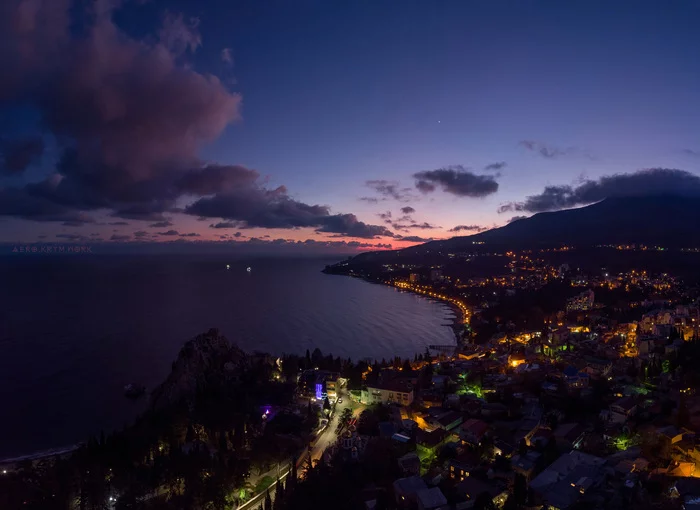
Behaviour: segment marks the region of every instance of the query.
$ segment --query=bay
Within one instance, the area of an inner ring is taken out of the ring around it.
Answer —
[[[322,274],[321,269],[339,259],[234,259],[223,256],[62,256],[55,257],[25,256],[0,258],[0,459],[84,441],[89,435],[118,428],[131,421],[147,405],[147,399],[134,402],[123,397],[123,385],[132,382],[152,388],[165,378],[185,341],[213,327],[248,352],[301,353],[318,347],[322,352],[356,360],[412,356],[430,344],[453,344],[455,340],[449,324],[455,314],[449,307],[414,295],[347,277]]]

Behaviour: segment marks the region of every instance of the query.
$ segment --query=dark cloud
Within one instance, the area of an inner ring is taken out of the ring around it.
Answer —
[[[139,238],[141,238],[149,236],[149,233],[145,231],[138,231],[134,233],[134,237]]]
[[[501,170],[507,166],[506,162],[495,162],[490,164],[489,164],[484,167],[484,170],[491,171],[497,171]]]
[[[117,207],[112,215],[118,217],[142,221],[166,222],[167,220],[162,211],[177,212],[173,207],[175,201],[168,199],[163,200],[154,200],[150,202]]]
[[[541,156],[548,159],[554,159],[563,156],[573,155],[582,152],[575,147],[560,148],[538,142],[531,140],[522,140],[518,144],[530,151],[538,153]]]
[[[366,186],[373,189],[378,194],[381,196],[381,200],[389,199],[390,198],[395,200],[404,202],[415,198],[412,192],[411,188],[401,188],[397,181],[390,181],[382,179],[378,180],[369,180],[365,182]],[[365,196],[360,199],[370,201]]]
[[[541,194],[529,196],[522,202],[514,202],[500,206],[497,212],[516,211],[539,212],[569,208],[594,203],[610,197],[633,196],[650,196],[664,194],[669,194],[689,196],[700,196],[700,177],[684,170],[660,168],[653,168],[630,173],[604,176],[597,180],[586,180],[575,186],[547,186]]]
[[[127,241],[131,239],[131,236],[129,235],[123,235],[115,234],[111,236],[110,240],[113,241]]]
[[[411,214],[416,212],[414,208],[409,206],[407,206],[401,208],[401,212],[406,215]]]
[[[210,195],[221,192],[238,189],[244,187],[250,187],[254,185],[260,176],[257,171],[238,165],[216,165],[210,164],[199,169],[187,171],[175,184],[180,192],[199,196]]]
[[[278,228],[310,227],[319,225],[319,217],[329,216],[329,207],[319,205],[308,205],[290,198],[285,187],[281,186],[272,190],[255,186],[250,186],[199,199],[185,209],[185,213],[200,216],[215,217],[244,222],[249,227]]]
[[[418,190],[423,193],[428,193],[433,192],[436,188],[436,186],[425,180],[418,180],[415,185]]]
[[[378,213],[377,215],[383,220],[387,223],[391,223],[392,213],[389,211],[384,212],[386,213]]]
[[[199,149],[217,138],[229,124],[239,118],[240,96],[229,91],[217,77],[198,73],[184,61],[183,53],[195,51],[202,43],[197,20],[167,13],[157,37],[138,41],[120,30],[112,20],[113,9],[121,2],[74,3],[70,0],[35,1],[19,0],[0,5],[0,32],[4,37],[0,49],[0,67],[13,71],[0,82],[0,103],[19,101],[37,110],[43,120],[42,131],[57,141],[59,157],[55,175],[20,188],[0,188],[0,214],[41,221],[75,222],[87,211],[107,211],[112,217],[151,221],[155,229],[172,226],[165,214],[179,212],[202,218],[216,218],[239,223],[239,228],[312,228],[322,232],[366,238],[394,235],[385,227],[363,223],[352,214],[332,214],[328,206],[307,204],[291,198],[283,185],[270,189],[257,171],[236,165],[204,164],[198,157]],[[374,181],[374,190],[404,201],[412,190]],[[72,16],[86,23],[79,32],[70,27]],[[191,197],[195,200],[183,210],[177,207]]]
[[[449,232],[459,232],[463,231],[480,232],[485,230],[488,228],[477,225],[458,225],[449,230]]]
[[[306,247],[351,248],[371,248],[390,249],[393,247],[389,244],[374,244],[357,241],[321,241],[312,239],[308,239],[304,241],[298,241],[283,239],[264,240],[256,238],[252,238],[243,243],[256,244],[264,243],[289,246]]]
[[[507,222],[508,223],[512,223],[519,220],[528,218],[527,216],[519,215],[518,216],[514,216],[510,218]]]
[[[93,222],[91,218],[82,211],[77,211],[68,206],[46,199],[45,194],[50,194],[57,184],[61,177],[54,176],[41,182],[28,184],[22,188],[10,187],[0,189],[0,216],[14,216],[26,219],[38,221],[67,222]]]
[[[334,215],[321,217],[322,226],[316,229],[317,232],[333,233],[342,234],[343,236],[370,239],[380,236],[394,237],[393,233],[383,226],[367,224],[358,220],[354,214],[338,214]]]
[[[247,237],[245,236],[240,232],[236,232],[236,233],[232,235],[237,238],[243,237]]]
[[[372,238],[376,236],[390,236],[394,235],[385,227],[367,224],[358,220],[354,214],[330,214],[330,207],[323,205],[309,205],[290,198],[284,185],[273,189],[268,189],[249,182],[243,186],[210,196],[201,198],[184,209],[187,214],[232,220],[239,229],[243,226],[250,228],[256,227],[267,228],[296,228],[313,227],[319,232],[336,233],[351,237]]]
[[[334,249],[342,249],[346,248],[359,249],[371,248],[374,249],[392,249],[391,244],[381,243],[374,244],[358,241],[335,241],[308,239],[304,240],[305,241],[280,238],[270,238],[270,236],[265,236],[268,238],[262,238],[254,237],[244,241],[236,241],[229,238],[228,242],[239,247],[254,246],[267,246],[282,247],[298,249],[310,248],[317,249],[329,248]]]
[[[682,152],[687,155],[695,157],[700,157],[700,151],[689,149],[684,149]]]
[[[219,229],[238,228],[238,223],[236,222],[217,222],[219,223],[209,225],[210,228]]]
[[[179,234],[180,233],[176,230],[169,230],[164,232],[159,232],[156,234],[163,236],[178,236]]]
[[[379,202],[380,200],[379,198],[373,197],[360,197],[359,200],[362,201],[366,201],[364,202],[375,204]],[[385,198],[380,199],[383,201],[387,199]]]
[[[498,184],[493,175],[483,175],[475,174],[465,169],[462,166],[458,165],[435,170],[419,172],[413,176],[416,180],[416,187],[425,194],[434,191],[438,185],[446,192],[459,196],[470,197],[484,197],[494,193],[498,190]]]
[[[129,224],[128,222],[122,221],[118,221],[116,222],[112,222],[108,223],[108,225],[117,226],[128,226]]]
[[[435,240],[434,238],[425,238],[417,236],[404,236],[399,239],[402,241],[415,242],[422,243],[427,242]]]
[[[200,237],[200,234],[196,233],[188,233],[184,234],[180,234],[180,237]]]
[[[66,239],[72,241],[85,241],[90,240],[89,238],[83,235],[79,234],[70,234],[60,233],[55,235],[56,238],[62,239]]]
[[[392,226],[397,230],[403,230],[418,229],[425,230],[442,228],[425,222],[423,223],[413,223],[407,224],[393,223]]]
[[[0,214],[42,220],[72,211],[106,209],[124,218],[152,219],[169,210],[189,183],[187,169],[198,167],[197,153],[202,145],[217,138],[226,126],[239,117],[240,96],[228,91],[216,77],[197,73],[178,58],[182,52],[194,50],[201,42],[194,19],[185,22],[181,16],[167,15],[157,40],[136,40],[121,31],[112,21],[112,6],[119,2],[96,2],[86,8],[67,0],[44,2],[20,0],[0,6],[0,31],[3,35],[0,59],[1,68],[12,70],[12,76],[0,85],[0,102],[19,101],[38,110],[43,120],[43,128],[59,142],[60,161],[57,168],[60,178],[53,186],[43,182],[43,189],[27,186],[12,193],[12,207],[5,205]],[[70,9],[88,23],[79,38],[70,28]],[[26,215],[27,208],[43,210],[41,214]],[[38,198],[50,204],[36,204]]]
[[[42,139],[38,137],[30,137],[30,138],[6,140],[0,140],[0,174],[9,174],[9,175],[22,173],[25,169],[40,158],[44,150],[44,144]]]
[[[499,205],[497,210],[498,214],[502,214],[502,213],[515,211],[517,212],[524,211],[524,204],[520,202],[510,202]]]

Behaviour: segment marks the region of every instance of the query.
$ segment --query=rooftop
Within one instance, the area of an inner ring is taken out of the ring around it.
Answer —
[[[423,489],[416,492],[416,497],[424,509],[431,509],[436,508],[447,504],[447,500],[439,487],[435,487],[431,488]]]
[[[466,432],[472,434],[476,436],[482,436],[487,432],[489,427],[488,424],[481,420],[477,419],[470,419],[461,424],[461,429]]]
[[[402,478],[395,481],[393,484],[395,492],[404,495],[412,495],[418,492],[427,488],[426,483],[420,477],[416,476],[412,476],[410,477]]]

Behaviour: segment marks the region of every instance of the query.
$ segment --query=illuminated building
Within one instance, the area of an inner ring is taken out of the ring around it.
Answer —
[[[414,396],[412,384],[394,381],[384,384],[378,384],[372,387],[368,387],[362,390],[361,403],[370,404],[380,403],[385,404],[394,403],[407,406],[413,402]]]
[[[326,398],[333,400],[337,397],[337,389],[347,381],[339,377],[338,373],[322,370],[306,370],[301,375],[299,381],[300,389],[304,395],[318,400],[322,400]]]
[[[566,306],[567,311],[582,311],[589,310],[593,307],[594,301],[594,292],[590,289],[574,297],[569,299]]]

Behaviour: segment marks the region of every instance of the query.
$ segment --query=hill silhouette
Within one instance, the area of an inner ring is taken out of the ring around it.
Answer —
[[[662,195],[642,197],[614,197],[582,208],[539,213],[529,218],[520,219],[504,226],[477,234],[430,242],[401,250],[363,253],[350,260],[350,265],[358,265],[394,262],[398,260],[412,261],[424,258],[427,263],[446,254],[475,250],[475,243],[484,243],[484,249],[516,249],[539,248],[569,245],[581,247],[608,244],[640,244],[670,248],[695,247],[700,244],[700,197]]]

